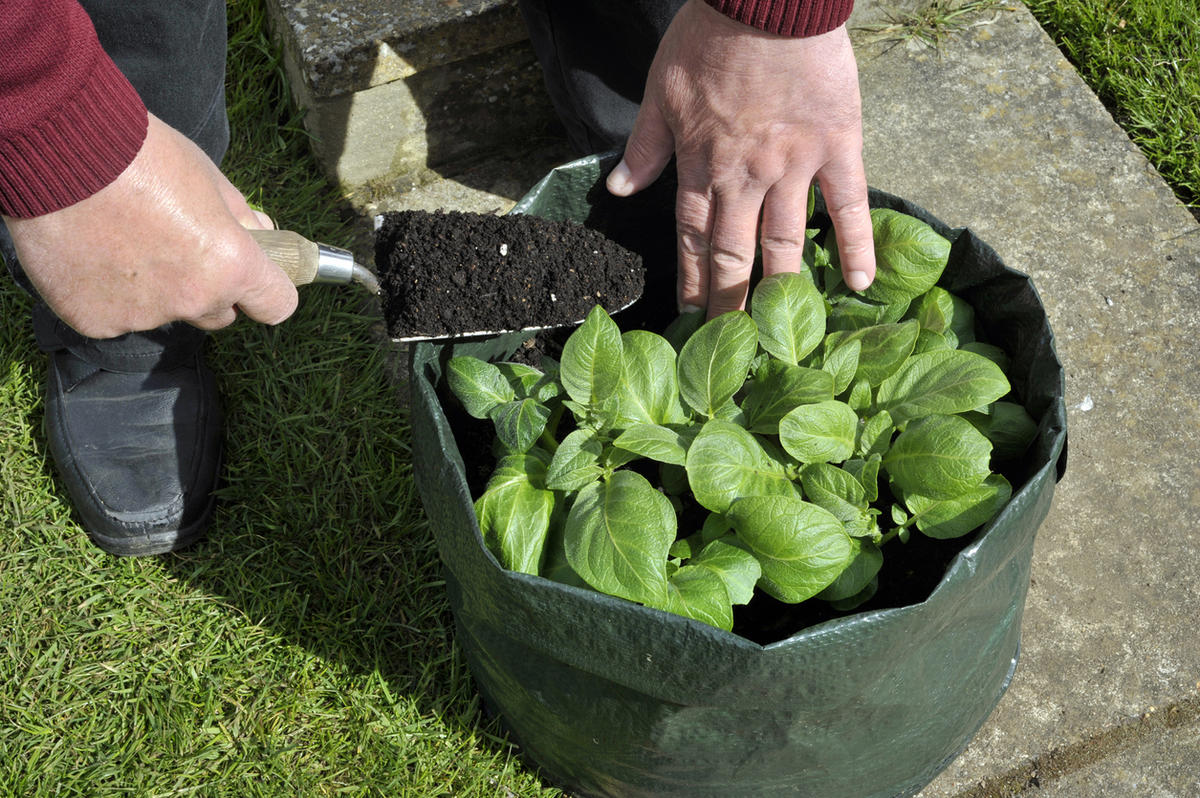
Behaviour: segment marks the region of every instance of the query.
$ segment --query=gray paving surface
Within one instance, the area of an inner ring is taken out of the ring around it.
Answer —
[[[911,199],[951,225],[971,227],[1014,267],[1032,275],[1049,312],[1068,378],[1069,464],[1037,546],[1024,625],[1020,668],[1006,697],[966,751],[921,794],[921,798],[1016,795],[1066,798],[1129,796],[1196,798],[1200,791],[1200,542],[1200,228],[1020,4],[970,19],[970,26],[946,39],[938,53],[880,40],[877,33],[855,31],[863,95],[868,179],[873,185]],[[388,207],[435,206],[504,211],[542,174],[500,164],[499,175],[456,178],[451,172],[415,193],[386,200]],[[855,27],[884,23],[883,3],[861,0],[851,23]],[[1155,716],[1177,718],[1173,723],[1148,723]]]
[[[1067,374],[1070,464],[1040,534],[1024,624],[1022,662],[1009,693],[966,752],[922,794],[924,798],[954,796],[1061,747],[1078,744],[1145,712],[1195,698],[1200,680],[1200,643],[1193,620],[1200,616],[1200,561],[1195,533],[1200,515],[1200,374],[1200,229],[1023,8],[995,14],[944,44],[940,55],[877,44],[859,48],[869,181],[916,202],[951,224],[968,226],[997,249],[1010,265],[1032,275],[1047,308]],[[1145,760],[1124,762],[1148,776],[1169,767],[1168,758],[1178,751],[1177,767],[1200,773],[1192,752],[1165,742],[1138,747]],[[1112,788],[1091,795],[1154,795],[1120,787],[1114,773]],[[856,23],[869,24],[876,7],[864,6]],[[1103,780],[1105,761],[1090,766],[1093,778]]]

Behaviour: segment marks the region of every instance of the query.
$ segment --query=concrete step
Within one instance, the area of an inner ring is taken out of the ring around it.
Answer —
[[[556,121],[515,0],[267,0],[271,31],[282,49],[295,100],[306,110],[305,123],[321,166],[357,207],[367,207],[452,174],[467,173],[479,164],[508,153],[525,163],[527,154],[561,144]]]

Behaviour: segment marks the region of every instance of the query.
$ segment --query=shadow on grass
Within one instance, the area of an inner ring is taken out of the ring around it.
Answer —
[[[222,384],[226,419],[226,459],[218,511],[207,541],[163,560],[178,580],[221,600],[272,635],[325,661],[349,684],[381,680],[378,709],[414,715],[401,721],[415,726],[435,721],[503,758],[512,752],[497,723],[483,716],[475,688],[456,645],[438,555],[413,485],[406,401],[394,379],[402,352],[380,340],[372,309],[353,288],[302,288],[301,311],[278,329],[243,323],[211,340],[209,360]]]

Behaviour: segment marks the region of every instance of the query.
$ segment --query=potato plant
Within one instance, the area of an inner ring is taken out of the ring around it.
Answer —
[[[1022,454],[1037,430],[1022,406],[1010,401],[1003,351],[977,339],[971,305],[938,286],[951,244],[920,220],[891,210],[872,210],[879,276],[866,293],[852,294],[842,284],[835,257],[810,238],[805,272],[767,276],[753,288],[749,312],[736,310],[702,324],[700,314],[681,315],[662,335],[642,330],[624,331],[598,306],[565,342],[560,361],[532,367],[459,356],[448,361],[448,384],[471,416],[494,422],[498,463],[475,507],[485,544],[506,568],[590,588],[730,630],[734,605],[749,602],[757,589],[785,602],[825,600],[850,610],[874,595],[887,544],[902,545],[913,531],[935,538],[961,537],[985,523],[1010,499],[1011,486],[992,464]]]

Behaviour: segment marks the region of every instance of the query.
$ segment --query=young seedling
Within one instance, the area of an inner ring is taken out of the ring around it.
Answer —
[[[639,330],[625,332],[598,306],[564,343],[561,360],[542,369],[459,356],[448,361],[448,383],[472,417],[492,420],[502,456],[475,508],[485,543],[504,567],[593,589],[730,630],[734,605],[751,602],[756,589],[786,603],[818,599],[847,611],[873,597],[889,542],[908,540],[912,530],[933,538],[960,537],[984,525],[1010,499],[1011,486],[992,464],[1022,454],[1037,428],[1010,394],[1001,351],[977,339],[972,307],[936,285],[947,263],[950,243],[918,219],[889,210],[874,210],[878,276],[870,291],[855,296],[841,283],[836,254],[810,241],[809,270],[769,276],[754,286],[749,312],[734,311],[702,324],[695,314],[680,318],[663,336]]]

